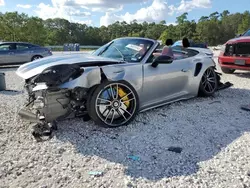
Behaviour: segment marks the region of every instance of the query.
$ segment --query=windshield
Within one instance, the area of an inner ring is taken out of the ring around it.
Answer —
[[[242,35],[243,36],[250,36],[250,30],[247,31],[247,32]]]
[[[152,41],[143,39],[128,38],[124,38],[122,39],[118,39],[111,42],[101,47],[93,53],[95,55],[110,58],[116,59],[129,62],[140,62],[142,59],[153,45],[154,44]]]

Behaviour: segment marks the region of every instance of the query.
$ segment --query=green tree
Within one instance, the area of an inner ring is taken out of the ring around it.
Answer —
[[[61,45],[65,43],[79,43],[83,45],[102,45],[115,38],[128,36],[145,37],[162,40],[164,43],[167,38],[171,38],[175,41],[181,39],[185,36],[196,41],[205,42],[211,45],[215,45],[224,43],[228,40],[236,36],[236,34],[245,32],[246,30],[250,28],[250,12],[238,13],[231,14],[228,10],[224,10],[222,13],[214,12],[209,15],[204,15],[196,22],[193,20],[188,20],[188,13],[184,13],[176,18],[177,25],[171,25],[167,26],[165,20],[163,20],[158,23],[153,22],[151,23],[146,22],[140,23],[135,20],[129,23],[118,21],[108,26],[96,27],[88,26],[84,24],[69,22],[68,20],[59,18],[43,20],[37,17],[30,17],[24,13],[12,12],[0,13],[0,40],[13,41],[27,41],[33,43],[44,45]]]
[[[250,13],[249,11],[245,11],[243,15],[242,21],[241,22],[238,27],[238,33],[241,34],[243,33],[250,28]]]
[[[187,21],[188,23],[187,19],[188,13],[186,12],[184,13],[180,16],[175,19],[177,19],[176,22],[178,25],[176,27],[178,34],[179,32],[179,37],[180,39],[184,37],[186,35],[185,31],[187,28],[187,24],[188,26]]]
[[[25,41],[37,44],[44,45],[45,45],[45,42],[47,33],[43,23],[43,20],[39,18],[35,17],[31,17],[25,24],[21,30],[23,34],[20,39],[21,41]]]

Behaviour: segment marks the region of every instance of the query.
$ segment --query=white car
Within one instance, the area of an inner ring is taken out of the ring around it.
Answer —
[[[214,54],[213,55],[213,51],[206,47],[208,46],[204,43],[198,43],[200,44],[196,43],[198,44],[194,43],[192,40],[188,40],[190,41],[190,47],[188,48],[193,49],[197,49],[198,51],[203,53],[212,58]],[[180,40],[178,41],[176,41],[172,46],[172,47],[174,50],[178,50],[182,51],[182,41]]]

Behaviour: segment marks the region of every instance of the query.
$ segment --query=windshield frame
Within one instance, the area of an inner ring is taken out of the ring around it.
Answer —
[[[144,53],[140,58],[141,59],[135,60],[133,61],[131,57],[131,60],[124,60],[120,59],[120,61],[124,61],[130,63],[140,63],[145,62],[145,59],[147,59],[149,55],[148,54],[154,49],[156,44],[158,42],[152,39],[145,38],[139,37],[124,37],[122,38],[118,38],[111,41],[105,44],[93,52],[92,54],[97,56],[104,57],[106,56],[100,56],[107,50],[108,50],[111,45],[119,41],[124,40],[134,40],[138,42],[140,41],[144,44],[145,44],[149,45],[147,49]],[[117,58],[107,57],[106,58],[116,59]],[[126,44],[125,47],[127,46]],[[123,58],[122,56],[120,57]],[[123,55],[125,54],[121,54]]]
[[[242,36],[250,36],[250,29],[246,31]]]

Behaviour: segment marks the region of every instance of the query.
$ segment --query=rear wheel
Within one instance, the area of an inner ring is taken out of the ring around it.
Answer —
[[[32,57],[31,61],[32,61],[42,58],[42,56],[38,55],[36,55]]]
[[[233,74],[235,71],[235,69],[232,69],[221,67],[222,72],[226,74]]]
[[[214,69],[215,68],[209,67],[204,73],[201,80],[199,90],[199,96],[201,96],[208,97],[213,95],[217,89],[218,87],[218,82],[216,73]]]
[[[112,127],[112,128],[121,126],[126,125],[134,119],[138,111],[139,106],[139,102],[137,94],[133,87],[125,81],[117,81],[113,82],[105,81],[97,87],[90,98],[88,102],[89,103],[88,108],[89,106],[88,112],[93,121],[99,125],[106,127]]]

